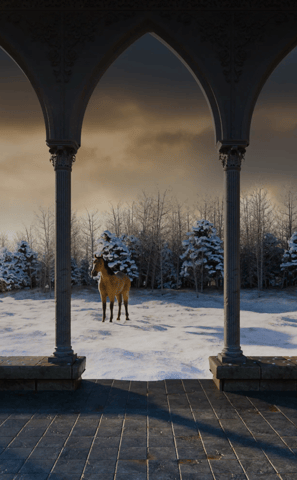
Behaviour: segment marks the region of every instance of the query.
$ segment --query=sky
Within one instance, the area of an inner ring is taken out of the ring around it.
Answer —
[[[82,130],[81,147],[78,151],[72,171],[72,208],[79,216],[88,211],[110,211],[110,204],[132,204],[143,190],[153,195],[157,188],[163,193],[167,188],[179,202],[192,206],[205,194],[221,195],[223,191],[223,169],[218,159],[211,115],[203,93],[189,71],[170,50],[150,34],[146,34],[133,44],[111,65],[96,87],[87,107]],[[0,149],[0,169],[2,186],[0,190],[0,233],[7,233],[11,240],[15,233],[34,222],[34,214],[40,206],[47,208],[54,204],[54,171],[47,146],[44,121],[39,101],[28,79],[14,61],[0,47],[0,120],[1,124]],[[297,123],[296,107],[297,99],[297,52],[295,48],[276,68],[264,86],[256,105],[251,126],[250,143],[242,166],[241,187],[243,193],[249,191],[260,182],[266,187],[272,200],[278,200],[288,182],[297,188],[297,176],[295,142]]]

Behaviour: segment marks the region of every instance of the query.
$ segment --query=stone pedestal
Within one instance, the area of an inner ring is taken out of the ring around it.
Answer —
[[[86,370],[86,357],[82,356],[77,358],[73,365],[55,365],[47,361],[49,357],[35,356],[22,356],[6,357],[0,356],[0,391],[9,390],[52,391],[75,390],[80,386],[82,373]]]
[[[209,357],[210,370],[213,374],[213,380],[219,390],[228,392],[237,391],[297,391],[297,357],[246,357],[245,363],[222,363],[216,356]]]

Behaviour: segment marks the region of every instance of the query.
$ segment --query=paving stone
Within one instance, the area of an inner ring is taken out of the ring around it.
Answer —
[[[13,473],[18,473],[18,472],[26,460],[22,459],[14,458],[9,458],[1,460],[1,456],[0,459],[0,475],[4,474]]]
[[[88,461],[91,465],[91,463],[95,463],[99,460],[104,460],[107,458],[114,459],[116,460],[118,453],[118,448],[108,448],[102,449],[101,447],[94,445],[90,453],[90,455]]]
[[[47,459],[45,455],[44,458],[34,459],[33,460],[29,459],[26,461],[20,470],[19,474],[49,474],[54,464],[55,460],[56,459],[50,459],[52,460]]]
[[[255,455],[251,458],[240,458],[241,463],[248,476],[250,472],[254,474],[261,475],[274,474],[275,470],[267,459],[263,457],[259,458],[258,459]]]
[[[34,449],[29,458],[30,460],[37,459],[37,460],[45,458],[48,459],[56,459],[59,455],[61,451],[61,448],[57,447],[53,447],[46,448],[46,451],[43,447],[41,448],[38,447]]]
[[[65,447],[62,451],[60,456],[59,461],[63,459],[72,460],[79,459],[86,459],[89,452],[89,448],[75,448]]]
[[[48,473],[39,473],[33,474],[35,473],[31,473],[29,474],[19,474],[15,477],[13,478],[16,480],[46,480],[48,477]],[[5,476],[4,475],[4,480],[5,480]]]
[[[155,460],[159,461],[160,460],[176,460],[176,452],[174,447],[149,447],[148,452],[148,456],[149,460],[155,461]]]
[[[146,435],[144,436],[139,436],[135,437],[131,436],[127,436],[123,435],[121,445],[121,449],[134,448],[134,447],[145,448],[147,447],[147,440]],[[152,437],[155,438],[159,438],[157,437]],[[153,445],[151,446],[155,446],[157,445]]]
[[[157,436],[156,435],[152,436],[150,434],[149,439],[149,447],[154,447],[152,448],[159,447],[157,448],[168,447],[175,447],[174,443],[174,439],[173,435],[169,436],[161,436],[163,435]],[[124,437],[123,440],[124,442]]]
[[[122,459],[120,458],[118,462],[116,478],[118,479],[118,477],[126,475],[127,476],[125,477],[130,479],[132,475],[138,478],[137,475],[139,475],[139,479],[145,475],[145,479],[146,478],[147,470],[147,462],[146,458],[144,459]]]
[[[71,436],[69,437],[65,446],[68,448],[85,448],[89,449],[91,446],[92,442],[94,438],[93,436],[75,436],[71,434]]]
[[[180,480],[180,478],[177,461],[168,461],[170,460],[159,461],[149,460],[149,476],[150,480]]]
[[[146,460],[147,458],[147,447],[132,447],[128,448],[122,448],[120,449],[119,460],[130,460],[128,461],[137,460]]]
[[[114,475],[116,463],[116,459],[110,459],[106,460],[107,456],[104,460],[99,460],[92,462],[87,461],[86,466],[84,472],[84,478],[89,480],[93,477],[97,476],[95,480],[98,480],[99,473],[104,480]]]
[[[60,475],[64,474],[68,474],[70,473],[74,475],[78,475],[81,474],[84,468],[85,464],[85,460],[71,460],[63,459],[61,460],[59,459],[52,472],[53,473]]]
[[[103,449],[110,448],[118,448],[120,440],[120,436],[116,437],[117,436],[112,436],[110,437],[96,437],[92,448],[99,448]]]
[[[46,448],[51,447],[49,448],[54,448],[56,447],[61,449],[65,442],[67,438],[67,436],[61,436],[45,435],[45,436],[41,438],[39,443],[38,444],[38,448]]]
[[[211,471],[208,460],[204,459],[199,460],[195,459],[182,459],[178,460],[178,462],[182,475],[182,477],[187,473],[195,474],[200,475],[207,475],[212,472]]]

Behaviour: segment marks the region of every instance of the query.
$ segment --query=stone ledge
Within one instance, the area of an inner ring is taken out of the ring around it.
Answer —
[[[63,366],[56,365],[48,362],[48,356],[44,357],[38,356],[26,356],[6,357],[0,356],[0,390],[30,390],[34,391],[47,390],[75,390],[79,387],[81,380],[81,376],[86,367],[86,356],[79,357],[71,367],[67,365]]]
[[[209,357],[210,370],[213,374],[213,380],[219,390],[230,391],[297,391],[297,357],[247,357],[246,363],[234,364],[221,363],[216,356]]]

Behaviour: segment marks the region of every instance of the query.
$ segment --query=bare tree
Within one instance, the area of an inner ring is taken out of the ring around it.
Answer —
[[[86,217],[81,219],[81,231],[85,250],[85,254],[89,262],[94,258],[95,247],[96,237],[98,236],[98,232],[102,227],[102,222],[100,218],[99,219],[99,214],[98,210],[90,212],[86,209],[87,214]]]
[[[54,215],[52,206],[46,209],[40,206],[39,209],[39,213],[35,213],[36,222],[37,240],[37,251],[39,255],[43,268],[40,277],[40,287],[44,289],[48,283],[51,292],[51,272],[53,265],[55,255],[54,251],[55,247]]]
[[[105,215],[107,215],[106,224],[108,229],[118,237],[120,237],[123,232],[122,233],[123,215],[124,215],[122,211],[121,210],[121,202],[119,202],[116,209],[115,209],[111,203],[110,201],[112,212],[105,212]]]

